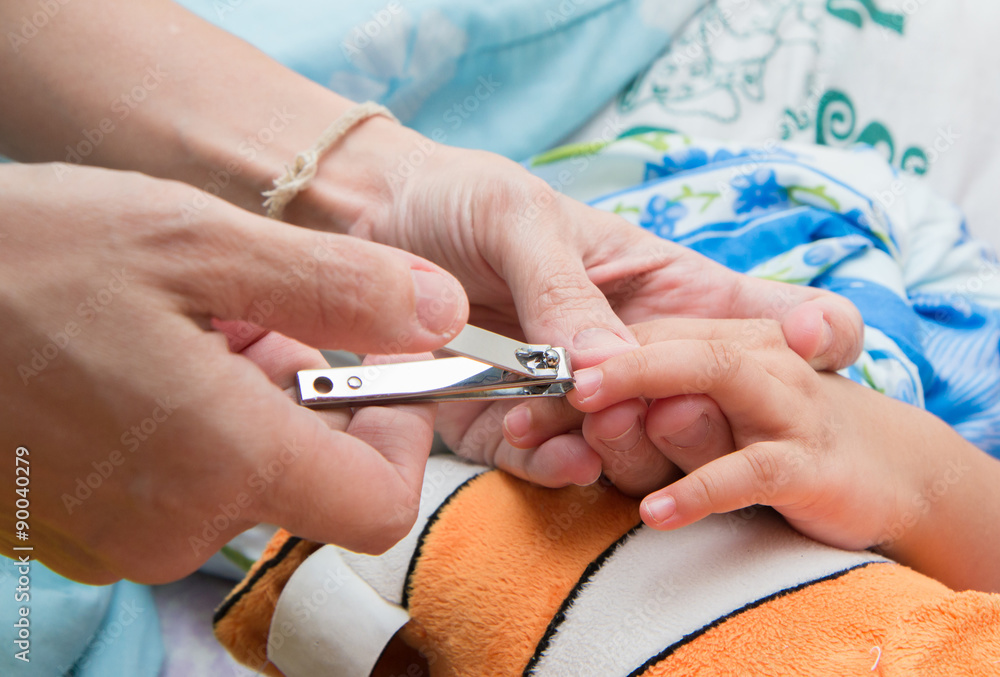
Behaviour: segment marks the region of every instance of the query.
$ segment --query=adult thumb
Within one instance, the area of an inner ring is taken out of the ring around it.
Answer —
[[[212,229],[211,240],[185,257],[188,270],[173,271],[173,286],[183,280],[180,293],[189,313],[227,320],[242,320],[286,334],[314,347],[389,354],[422,352],[437,349],[456,336],[468,319],[468,301],[460,283],[443,269],[411,253],[344,235],[321,233],[273,221],[233,208],[226,223]]]
[[[589,278],[580,257],[547,255],[543,265],[523,265],[508,274],[508,282],[514,296],[521,322],[529,341],[564,346],[570,350],[575,368],[593,366],[612,356],[635,349],[639,345],[629,329],[615,313],[605,295]]]

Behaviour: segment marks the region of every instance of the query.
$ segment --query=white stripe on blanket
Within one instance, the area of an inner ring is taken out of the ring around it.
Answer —
[[[417,520],[408,535],[384,554],[376,557],[343,550],[341,554],[345,562],[387,600],[396,604],[401,604],[405,577],[414,550],[427,521],[445,499],[467,480],[485,471],[485,467],[463,462],[450,454],[430,457],[425,473]]]
[[[759,509],[749,520],[738,513],[715,515],[675,532],[658,532],[644,526],[613,553],[576,598],[532,674],[549,676],[625,675],[682,638],[721,617],[771,594],[866,563],[889,561],[869,552],[849,552],[827,547],[798,534],[770,509]]]
[[[317,551],[301,564],[286,585],[278,601],[271,625],[268,640],[268,659],[288,677],[322,675],[333,677],[353,677],[370,674],[383,650],[393,636],[410,618],[404,609],[385,600],[355,571],[344,562],[337,547],[325,546]]]

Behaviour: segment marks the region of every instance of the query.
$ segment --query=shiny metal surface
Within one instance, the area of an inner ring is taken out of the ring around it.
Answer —
[[[297,377],[299,400],[302,405],[313,408],[322,408],[417,402],[563,396],[574,386],[570,359],[564,349],[545,345],[528,345],[470,326],[443,349],[464,356],[384,365],[355,366],[299,371]]]

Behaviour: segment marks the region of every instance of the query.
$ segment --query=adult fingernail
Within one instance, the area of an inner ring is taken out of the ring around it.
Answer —
[[[442,274],[418,270],[410,270],[414,286],[417,318],[421,325],[431,332],[438,334],[444,334],[455,324],[459,311],[458,295],[454,283]]]
[[[573,345],[576,350],[589,350],[628,347],[634,347],[635,344],[631,343],[608,329],[602,328],[591,328],[580,331],[574,337]]]
[[[819,355],[823,355],[830,351],[834,345],[835,335],[832,326],[824,319],[823,324],[821,346],[818,353]]]
[[[600,387],[603,377],[601,369],[586,369],[578,371],[574,374],[574,387],[581,399],[586,399],[594,395]]]
[[[687,448],[696,447],[704,443],[708,436],[710,428],[710,420],[707,413],[702,413],[694,422],[679,431],[666,436],[666,440],[672,445],[678,448]]]
[[[506,414],[503,424],[509,436],[512,440],[519,440],[528,434],[531,430],[532,418],[531,410],[526,406],[520,406],[513,409]]]
[[[623,433],[613,438],[599,438],[602,443],[610,449],[614,451],[623,452],[633,449],[640,441],[642,434],[642,425],[638,416],[631,427]]]
[[[642,504],[642,508],[651,522],[655,524],[661,524],[673,516],[676,511],[676,500],[670,495],[658,496],[654,495],[645,499]]]
[[[600,464],[595,468],[591,469],[591,473],[584,479],[575,481],[574,484],[578,486],[584,486],[582,487],[591,486],[601,479],[603,473]]]

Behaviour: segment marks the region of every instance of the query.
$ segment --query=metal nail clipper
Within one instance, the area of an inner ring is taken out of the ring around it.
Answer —
[[[573,388],[573,375],[569,357],[563,347],[526,344],[467,324],[459,335],[441,349],[459,357],[380,365],[304,370],[297,373],[299,402],[309,408],[328,408],[420,402],[438,402],[562,396]]]

